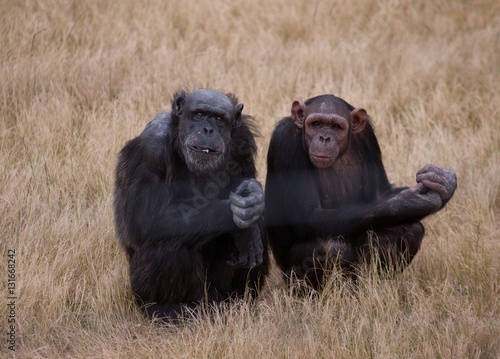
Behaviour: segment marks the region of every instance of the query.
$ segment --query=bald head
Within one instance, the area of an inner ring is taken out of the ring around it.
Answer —
[[[212,89],[200,89],[196,90],[187,96],[187,103],[193,102],[196,103],[201,103],[213,105],[216,104],[223,109],[227,111],[231,110],[234,107],[232,101],[224,94],[216,90]]]
[[[200,110],[213,112],[222,115],[226,115],[229,117],[233,117],[236,109],[232,101],[224,94],[216,90],[210,89],[201,89],[193,92],[189,94],[186,98],[186,108],[193,112]]]
[[[305,102],[307,109],[308,114],[316,113],[327,114],[335,114],[349,119],[351,112],[354,108],[347,103],[347,102],[340,98],[330,94],[315,97],[310,99]]]

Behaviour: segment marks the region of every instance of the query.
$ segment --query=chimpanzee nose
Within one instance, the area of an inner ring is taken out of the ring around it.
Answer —
[[[320,135],[320,140],[321,142],[326,143],[330,142],[331,139],[330,136],[324,136]]]
[[[204,127],[204,133],[209,135],[213,133],[213,128],[211,127]]]

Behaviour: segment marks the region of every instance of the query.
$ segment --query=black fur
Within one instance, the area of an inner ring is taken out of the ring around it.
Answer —
[[[173,112],[159,115],[148,124],[140,136],[128,142],[119,154],[116,175],[114,209],[117,235],[129,258],[131,286],[139,304],[146,304],[149,315],[173,319],[180,317],[184,307],[193,307],[202,302],[219,302],[234,296],[242,296],[247,287],[254,293],[268,273],[269,261],[264,234],[260,233],[264,246],[264,262],[253,269],[231,267],[227,262],[237,250],[234,243],[235,235],[242,230],[235,225],[230,206],[229,196],[243,180],[256,177],[254,158],[256,151],[251,117],[243,114],[238,125],[232,127],[230,122],[219,132],[228,150],[223,160],[216,168],[205,170],[201,174],[191,171],[186,164],[182,149],[186,144],[179,141],[181,122],[191,120],[186,108],[181,116],[176,113],[176,100],[190,97],[183,92],[174,95],[172,103]],[[238,103],[235,95],[227,94],[235,110]],[[260,221],[260,229],[264,224]]]

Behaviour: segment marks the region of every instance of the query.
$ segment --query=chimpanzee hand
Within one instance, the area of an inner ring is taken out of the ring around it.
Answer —
[[[233,253],[231,260],[227,261],[228,264],[236,268],[246,267],[251,268],[261,264],[263,260],[262,254],[264,250],[258,225],[254,224],[248,228],[240,230],[235,232],[234,237],[235,244],[239,253],[237,255]]]
[[[457,186],[457,177],[454,171],[450,169],[443,169],[432,164],[428,164],[421,169],[417,172],[416,179],[417,183],[422,183],[426,187],[437,192],[441,196],[442,204],[441,208],[446,204],[453,195],[455,190]]]
[[[231,209],[233,213],[233,220],[239,228],[247,228],[256,222],[261,216],[264,210],[264,197],[262,187],[260,183],[254,179],[246,179],[241,182],[236,191],[230,194]]]
[[[393,199],[393,208],[396,214],[402,215],[425,216],[440,209],[442,205],[442,201],[439,193],[424,186],[423,182],[415,185],[398,193]]]

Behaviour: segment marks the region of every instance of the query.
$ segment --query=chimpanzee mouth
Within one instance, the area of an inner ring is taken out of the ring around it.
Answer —
[[[324,161],[331,160],[331,157],[324,156],[318,155],[312,155],[310,156],[317,160]]]
[[[188,146],[193,150],[197,152],[201,152],[207,154],[218,155],[222,154],[222,151],[220,151],[213,149],[205,147],[203,147],[193,145]]]
[[[321,156],[312,155],[311,153],[310,158],[311,162],[317,167],[322,168],[330,167],[333,163],[334,161],[331,157]]]

